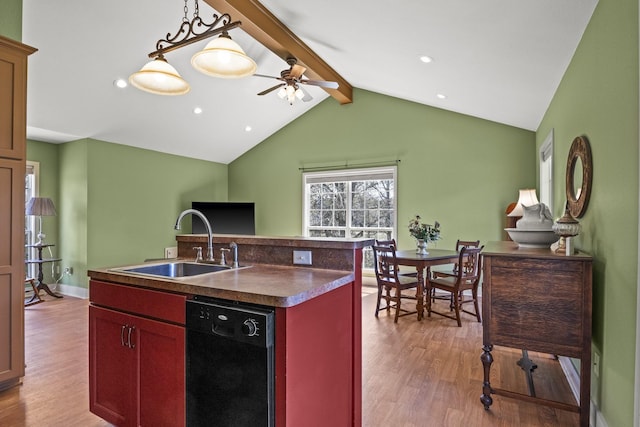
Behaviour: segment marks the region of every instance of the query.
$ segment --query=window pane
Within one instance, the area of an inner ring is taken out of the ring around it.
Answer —
[[[352,210],[351,221],[351,226],[354,227],[364,227],[364,211],[362,210]]]
[[[364,207],[364,197],[362,193],[355,193],[353,194],[352,195],[352,209],[363,209]]]
[[[320,211],[316,210],[313,210],[309,212],[309,225],[312,226],[320,226],[321,224],[321,215]]]
[[[345,227],[346,225],[346,211],[344,210],[334,211],[334,225],[340,227]]]
[[[366,227],[378,227],[378,211],[371,211],[367,210],[369,211],[365,211],[365,221]]]
[[[332,211],[323,211],[322,214],[322,226],[332,226],[333,224],[333,218]]]

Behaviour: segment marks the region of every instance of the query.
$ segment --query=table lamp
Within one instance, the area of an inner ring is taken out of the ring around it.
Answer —
[[[40,197],[32,197],[28,202],[26,206],[26,215],[39,217],[39,232],[37,236],[38,240],[34,245],[44,245],[45,234],[42,233],[42,216],[56,216],[56,211],[55,206],[50,198]]]
[[[524,213],[523,206],[531,206],[539,203],[537,198],[535,189],[519,189],[519,198],[517,203],[513,210],[509,212],[507,216],[512,217],[522,217]]]

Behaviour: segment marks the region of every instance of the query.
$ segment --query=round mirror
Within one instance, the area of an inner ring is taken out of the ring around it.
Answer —
[[[592,176],[592,162],[590,146],[586,136],[579,136],[574,139],[570,149],[567,162],[566,177],[566,195],[571,215],[575,218],[579,218],[584,215],[590,196]]]

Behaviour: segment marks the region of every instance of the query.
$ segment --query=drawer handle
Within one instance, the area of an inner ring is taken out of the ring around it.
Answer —
[[[124,332],[126,327],[127,329],[128,325],[122,325],[121,329],[121,333],[120,337],[121,341],[121,345],[124,346],[126,345],[124,341]]]
[[[132,349],[135,348],[135,343],[132,343],[131,338],[132,332],[135,328],[135,326],[131,326],[133,327],[129,327],[128,336],[128,347]]]

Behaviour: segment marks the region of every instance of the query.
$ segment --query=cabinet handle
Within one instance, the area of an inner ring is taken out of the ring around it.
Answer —
[[[135,329],[135,326],[131,326],[133,327],[129,327],[128,334],[128,347],[132,349],[135,348],[135,343],[132,343],[131,340],[132,331]]]
[[[124,341],[124,332],[126,327],[127,329],[128,325],[122,325],[121,329],[121,333],[120,337],[121,341],[121,345],[124,346],[126,345]]]

